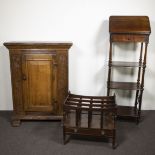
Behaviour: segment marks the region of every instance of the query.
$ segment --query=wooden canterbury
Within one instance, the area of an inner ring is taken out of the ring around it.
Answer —
[[[69,135],[69,137],[72,135],[85,135],[89,136],[106,137],[112,139],[112,147],[115,148],[116,131],[116,127],[115,122],[116,122],[117,108],[115,102],[115,96],[87,96],[77,95],[69,93],[64,103],[63,108],[63,134],[64,144],[66,144],[66,142],[70,139],[66,139],[66,135]]]

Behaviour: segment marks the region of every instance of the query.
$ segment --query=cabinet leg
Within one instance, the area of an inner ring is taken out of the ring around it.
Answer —
[[[15,127],[19,127],[21,123],[21,121],[19,120],[12,120],[11,123],[12,126]]]
[[[65,146],[66,142],[65,144],[66,139],[66,135],[63,127],[63,143]]]

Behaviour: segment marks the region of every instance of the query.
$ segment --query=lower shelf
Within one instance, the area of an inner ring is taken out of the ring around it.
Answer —
[[[137,120],[138,117],[139,119],[138,113],[137,109],[136,111],[134,107],[128,106],[117,106],[117,118],[120,119],[128,119]]]

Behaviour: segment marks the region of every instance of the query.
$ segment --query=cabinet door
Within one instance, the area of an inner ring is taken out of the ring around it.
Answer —
[[[30,112],[35,111],[46,112],[44,111],[50,112],[54,112],[55,106],[54,104],[56,99],[56,68],[54,67],[55,61],[54,56],[53,56],[49,54],[25,54],[22,59],[22,63],[23,83],[23,92],[24,106],[24,110],[26,111],[30,111]]]

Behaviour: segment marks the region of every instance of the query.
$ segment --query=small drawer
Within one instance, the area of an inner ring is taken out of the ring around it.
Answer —
[[[77,128],[79,129],[72,127],[74,128],[70,127],[66,127],[65,130],[66,133],[71,134],[77,134],[84,135],[97,136],[101,136],[112,137],[114,132],[115,132],[115,129],[101,129],[103,130],[99,129],[87,128]]]
[[[149,37],[148,35],[144,35],[134,34],[112,34],[111,37],[111,41],[114,42],[147,42]]]

